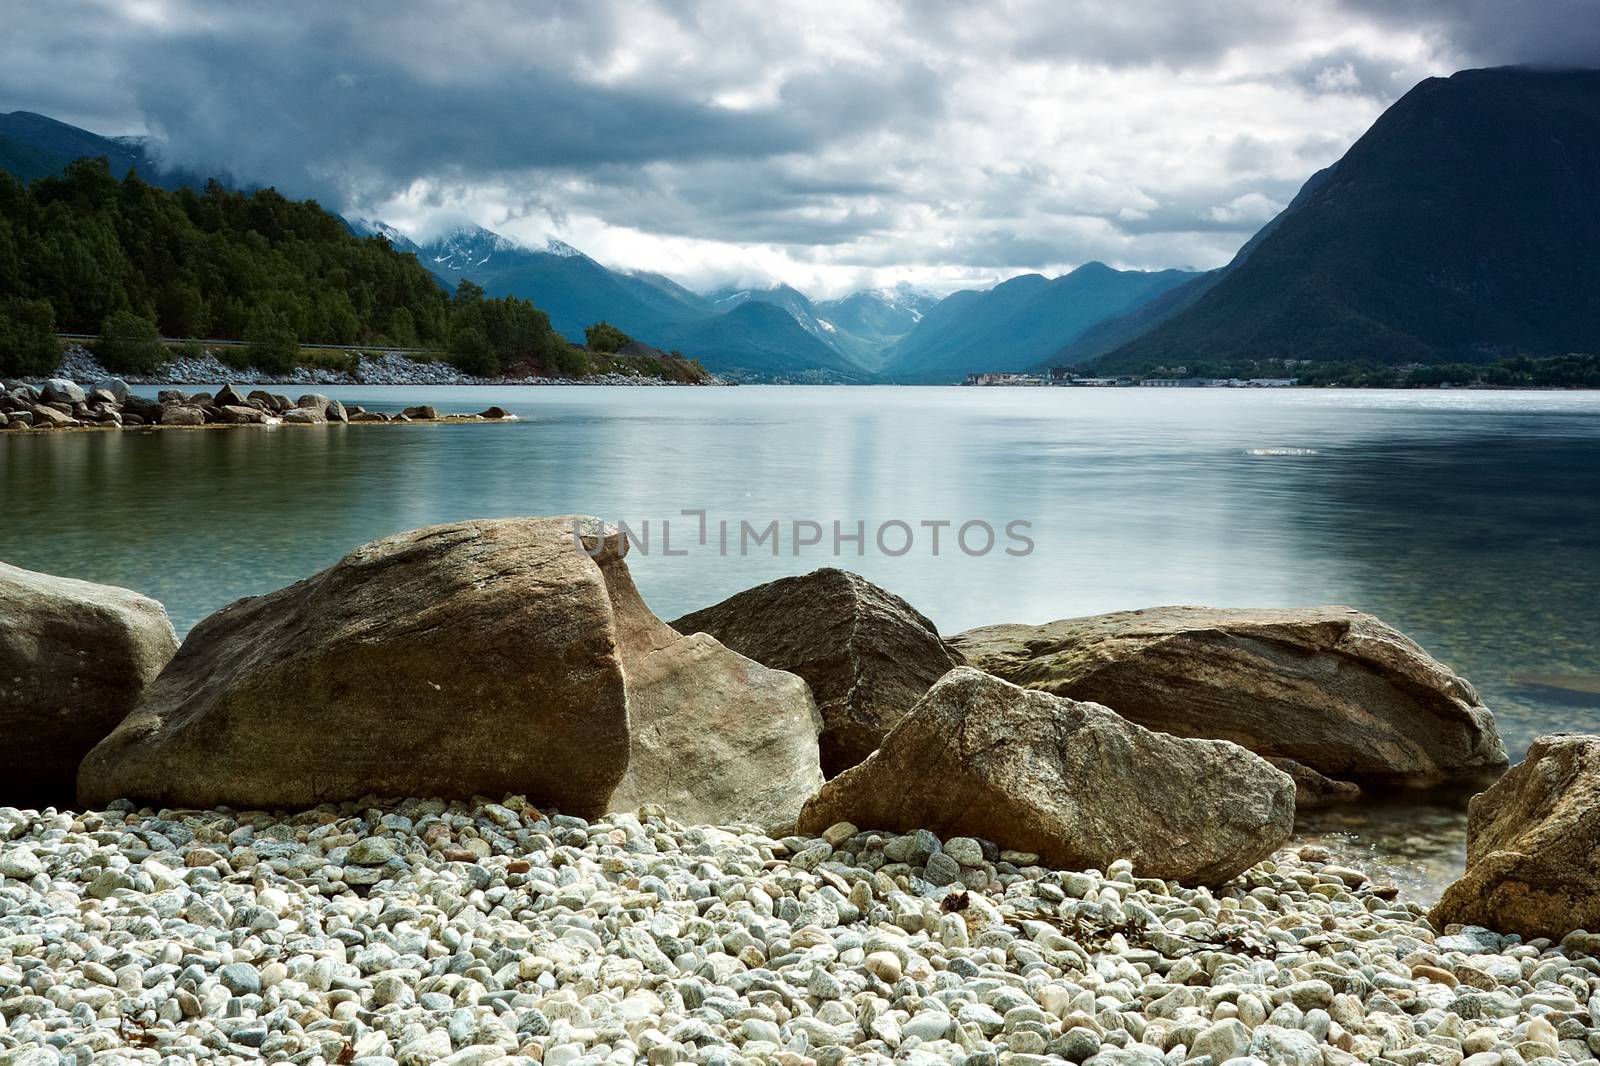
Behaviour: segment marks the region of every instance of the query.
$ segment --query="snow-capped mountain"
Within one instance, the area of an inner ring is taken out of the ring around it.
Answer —
[[[874,343],[886,344],[910,331],[941,299],[935,294],[903,282],[893,287],[860,290],[841,298],[816,304],[817,311],[839,327]]]
[[[531,251],[518,242],[476,225],[467,225],[459,227],[424,245],[422,249],[422,259],[433,270],[460,272],[482,268],[492,261],[496,255]]]
[[[723,289],[707,296],[716,308],[723,311],[729,311],[747,302],[757,302],[775,305],[787,311],[802,328],[825,343],[831,343],[830,339],[838,333],[837,325],[818,314],[809,297],[782,282],[765,289]]]
[[[380,220],[357,217],[345,220],[353,232],[363,236],[381,236],[388,240],[391,246],[398,251],[416,253],[420,251],[419,246],[398,229]]]

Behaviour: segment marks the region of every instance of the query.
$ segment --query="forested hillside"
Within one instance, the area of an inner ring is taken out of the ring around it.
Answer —
[[[586,370],[584,356],[551,329],[548,318],[525,299],[486,299],[477,286],[463,286],[454,299],[412,255],[396,252],[384,238],[353,236],[340,219],[310,201],[290,201],[271,189],[233,193],[217,184],[169,191],[147,184],[133,170],[119,181],[102,158],[71,163],[61,177],[45,177],[26,185],[0,172],[0,373],[46,373],[60,356],[50,332],[99,334],[110,317],[124,334],[133,319],[166,336],[247,340],[258,363],[292,361],[299,343],[438,347],[472,373],[493,374],[512,367],[571,374]]]

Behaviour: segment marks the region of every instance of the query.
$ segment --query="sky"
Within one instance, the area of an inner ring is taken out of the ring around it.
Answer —
[[[690,0],[611,0],[198,3],[187,0],[0,0],[0,111],[33,110],[104,134],[149,134],[166,160],[317,199],[344,214],[380,218],[421,239],[470,222],[533,244],[555,235],[611,266],[662,271],[696,288],[786,282],[819,297],[904,282],[946,293],[1033,271],[1056,275],[1092,259],[1132,270],[1220,266],[1318,170],[1336,160],[1387,106],[1421,79],[1469,67],[1517,64],[1600,66],[1600,0],[919,0],[695,3]]]

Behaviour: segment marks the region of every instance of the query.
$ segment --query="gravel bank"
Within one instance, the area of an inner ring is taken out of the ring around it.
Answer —
[[[1252,1059],[1303,1066],[1373,1063],[1503,1066],[1593,1058],[1600,938],[1575,934],[1561,947],[1475,931],[1438,937],[1416,906],[1311,848],[1282,853],[1216,892],[1137,878],[1119,862],[1106,873],[1051,871],[975,840],[864,833],[836,825],[820,839],[770,839],[751,830],[680,826],[647,809],[594,822],[547,814],[514,797],[499,803],[344,804],[290,816],[212,811],[0,812],[0,1064],[20,1066],[99,1062],[491,1063],[840,1063],[1091,1063],[1106,1066]]]
[[[531,376],[519,378],[483,378],[465,374],[447,363],[415,361],[399,353],[360,353],[354,373],[321,368],[298,368],[286,375],[233,368],[209,354],[202,357],[178,357],[162,373],[151,375],[124,374],[120,377],[133,384],[216,385],[229,382],[241,385],[343,385],[364,384],[387,385],[601,385],[652,386],[682,384],[653,378],[617,374],[595,375],[580,379],[548,378]],[[112,376],[83,346],[68,347],[57,375],[86,384]]]

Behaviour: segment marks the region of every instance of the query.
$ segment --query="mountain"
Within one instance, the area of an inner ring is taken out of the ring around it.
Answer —
[[[139,139],[103,137],[44,116],[24,111],[0,114],[0,168],[23,181],[60,174],[67,164],[78,158],[106,156],[113,174],[120,178],[131,168],[137,168],[145,179],[153,181],[159,170],[146,155]]]
[[[705,297],[713,307],[726,310],[754,302],[781,307],[806,331],[838,355],[855,371],[875,373],[883,366],[886,349],[912,328],[939,298],[906,285],[886,290],[862,290],[833,301],[814,302],[793,287],[780,283],[767,288],[728,288],[714,292]]]
[[[166,169],[146,149],[145,139],[140,137],[105,137],[39,114],[17,111],[0,115],[0,169],[25,182],[48,176],[59,176],[70,162],[80,158],[106,157],[113,175],[119,179],[134,168],[147,183],[170,190],[186,187],[202,188],[209,176],[181,168]],[[216,175],[223,185],[232,188],[235,184],[225,175]]]
[[[410,244],[421,263],[452,288],[464,278],[481,285],[490,296],[511,295],[529,299],[549,314],[553,326],[571,340],[582,343],[585,328],[603,319],[651,343],[667,327],[708,311],[685,304],[679,296],[641,278],[611,270],[566,243],[552,237],[534,248],[480,227],[466,225],[423,244]],[[371,232],[380,224],[364,222]]]
[[[864,339],[879,342],[896,339],[908,333],[941,299],[929,292],[901,283],[893,288],[861,290],[835,300],[819,302],[815,305],[818,312],[839,328]]]
[[[783,306],[759,300],[747,300],[736,304],[732,310],[667,330],[661,346],[672,347],[698,359],[710,370],[734,380],[800,382],[861,382],[870,377],[860,367],[802,327]]]
[[[1390,363],[1483,360],[1511,354],[1548,355],[1600,350],[1600,71],[1496,68],[1425,80],[1391,106],[1345,155],[1278,217],[1245,257],[1187,307],[1106,355],[1096,365],[1111,371],[1210,361],[1267,359],[1366,360]]]
[[[1129,312],[1108,318],[1091,327],[1037,368],[1043,370],[1058,366],[1081,366],[1096,360],[1149,332],[1162,323],[1188,308],[1248,258],[1258,245],[1277,228],[1281,220],[1316,192],[1332,171],[1331,166],[1315,173],[1305,183],[1284,212],[1268,222],[1244,244],[1227,265],[1196,275],[1179,285],[1160,294]]]
[[[553,327],[573,341],[582,343],[586,327],[604,319],[645,343],[697,358],[710,370],[740,380],[864,380],[862,369],[812,332],[828,333],[810,310],[810,301],[796,290],[770,294],[721,294],[721,300],[700,296],[660,274],[611,270],[565,242],[550,237],[538,246],[528,246],[479,226],[463,226],[420,245],[393,227],[375,220],[351,219],[348,224],[358,233],[385,236],[397,250],[413,252],[421,263],[450,288],[469,278],[492,296],[514,295],[528,299],[549,314]],[[796,314],[807,316],[812,331],[797,321]]]
[[[1196,277],[1192,272],[1170,270],[1157,272],[1119,271],[1098,262],[1091,262],[1052,280],[1036,273],[1015,277],[983,292],[965,290],[951,295],[927,312],[904,338],[889,348],[881,374],[893,380],[912,382],[958,381],[968,373],[986,370],[1029,369],[1050,358],[1093,326],[1113,316],[1125,314]]]

